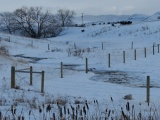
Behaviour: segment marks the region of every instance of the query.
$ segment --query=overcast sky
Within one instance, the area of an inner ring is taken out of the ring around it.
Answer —
[[[40,6],[48,9],[53,12],[55,12],[59,9],[68,9],[73,10],[76,12],[77,16],[79,16],[83,13],[86,15],[106,15],[111,14],[118,15],[122,15],[141,14],[146,14],[150,15],[158,11],[160,11],[160,0],[0,0],[0,12],[8,11],[12,11],[23,6]]]

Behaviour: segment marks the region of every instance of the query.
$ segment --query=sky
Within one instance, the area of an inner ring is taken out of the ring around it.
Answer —
[[[84,15],[106,15],[110,14],[117,15],[123,15],[142,14],[146,14],[150,15],[156,13],[154,12],[160,11],[160,0],[0,0],[0,12],[9,11],[14,11],[14,10],[23,6],[40,6],[53,12],[54,13],[56,13],[58,9],[68,9],[73,10],[75,11],[77,16],[83,15],[81,14],[84,13]]]

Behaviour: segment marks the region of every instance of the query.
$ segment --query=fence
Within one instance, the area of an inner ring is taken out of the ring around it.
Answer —
[[[138,60],[140,58],[147,58],[147,56],[152,55],[156,55],[154,54],[159,53],[159,43],[157,46],[157,53],[155,50],[156,46],[153,45],[152,47],[144,47],[144,49],[138,48],[140,49],[136,48],[138,49],[128,50],[124,51],[123,49],[122,53],[123,54],[119,53],[119,50],[116,54],[115,52],[113,53],[109,53],[108,56],[108,68],[112,67],[112,64],[119,63],[120,63],[121,60],[123,62],[121,63],[126,63],[127,61],[134,60]]]
[[[30,66],[30,68],[21,69],[19,70],[15,70],[15,68],[13,65],[11,68],[11,88],[16,88],[16,75],[15,74],[16,72],[21,73],[29,73],[30,75],[30,85],[32,85],[32,79],[33,81],[32,76],[33,73],[37,74],[41,74],[42,75],[41,82],[41,93],[44,93],[44,71],[40,72],[36,72],[32,70],[32,66]]]
[[[118,58],[121,63],[126,63],[128,59],[127,58],[126,56],[130,56],[127,54],[131,54],[129,55],[133,57],[129,57],[133,60],[138,60],[139,57],[142,56],[140,57],[145,57],[146,59],[147,55],[148,55],[152,53],[152,55],[155,55],[155,47],[153,44],[153,46],[148,48],[146,47],[142,49],[137,49],[139,50],[135,49],[127,50],[127,52],[123,50],[122,53],[122,54],[117,55],[121,57]],[[32,85],[32,74],[35,73],[42,74],[41,89],[42,94],[44,91],[44,71],[40,72],[34,72],[32,69],[32,67],[24,69],[19,70],[15,70],[15,67],[12,67],[11,70],[11,88],[15,88],[16,87],[15,82],[15,74],[16,72],[23,73],[29,73],[30,75],[30,85]],[[113,59],[110,53],[108,55],[108,68],[112,67],[112,64],[116,61],[112,61]],[[87,74],[89,70],[90,72],[90,68],[87,66],[89,66],[88,62],[88,58],[86,58],[85,61],[85,71]],[[60,73],[61,73],[60,77],[62,78],[64,77],[63,72],[63,62],[61,62],[60,69]],[[147,96],[146,101],[150,101],[148,96],[150,96],[150,94],[151,93],[147,92]],[[102,42],[102,50],[104,50],[104,45]],[[148,86],[147,88],[148,90],[146,91],[149,91],[150,85],[146,85]],[[159,43],[157,47],[158,49],[158,54],[159,52]],[[138,58],[136,57],[139,56]],[[149,83],[148,81],[147,84]],[[148,49],[148,53],[147,51]],[[139,52],[140,51],[142,52]],[[106,62],[107,64],[107,61]]]
[[[155,55],[157,53],[159,53],[159,43],[156,47],[153,43],[153,46],[149,47],[139,48],[130,49],[128,50],[124,50],[121,52],[116,52],[119,54],[116,56],[117,55],[112,54],[112,56],[109,52],[108,56],[108,68],[111,68],[112,67],[112,63],[113,65],[117,63],[114,59],[115,56],[119,59],[116,61],[118,61],[122,63],[127,63],[125,62],[133,60],[138,61],[138,59],[143,58],[147,58],[148,56]],[[149,104],[150,100],[150,76],[147,76],[146,87],[146,102],[148,102]],[[89,67],[88,58],[86,58],[85,61],[85,70],[83,70],[87,73],[92,69]],[[61,61],[61,79],[63,75],[64,78],[63,73],[63,64]],[[102,49],[104,52],[104,45],[102,42]],[[107,64],[107,61],[105,61],[106,62]],[[133,48],[133,46],[131,47]],[[107,56],[106,57],[107,59]]]

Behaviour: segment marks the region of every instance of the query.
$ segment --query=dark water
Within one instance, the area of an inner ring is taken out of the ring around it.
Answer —
[[[17,54],[19,55],[14,55],[12,56],[17,57],[29,59],[31,60],[28,62],[32,63],[35,63],[41,60],[46,59],[48,58],[44,58],[34,57],[25,56],[22,54]]]
[[[94,76],[90,79],[96,81],[107,82],[116,84],[120,84],[125,86],[134,87],[144,87],[142,88],[146,87],[146,75],[145,77],[144,73],[140,72],[134,72],[118,71],[96,71],[95,74],[95,76]],[[160,85],[155,83],[153,82],[155,81],[151,81],[150,86],[150,87],[154,88],[152,87],[156,88],[160,88]]]

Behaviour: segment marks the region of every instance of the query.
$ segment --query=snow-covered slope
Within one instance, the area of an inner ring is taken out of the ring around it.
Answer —
[[[66,107],[70,107],[70,105],[75,103],[76,100],[80,102],[88,100],[94,110],[95,104],[94,106],[93,101],[98,99],[101,111],[104,107],[104,104],[113,109],[117,109],[121,112],[121,107],[124,107],[126,102],[124,99],[124,95],[132,94],[133,99],[129,102],[135,105],[142,103],[145,109],[146,101],[146,77],[151,76],[151,100],[154,104],[159,105],[159,91],[160,85],[159,80],[160,76],[159,72],[160,62],[159,64],[160,54],[158,50],[160,42],[160,21],[156,21],[152,22],[139,22],[128,25],[121,25],[117,24],[113,27],[111,24],[89,25],[86,27],[74,27],[66,28],[62,35],[54,38],[46,39],[34,39],[0,33],[0,43],[1,52],[3,47],[7,50],[5,54],[0,53],[0,58],[1,62],[0,67],[1,71],[0,74],[0,78],[2,81],[0,85],[2,103],[4,101],[6,102],[1,104],[4,108],[2,113],[9,115],[6,111],[10,108],[11,104],[19,107],[18,115],[24,114],[23,115],[28,118],[27,114],[29,110],[34,111],[31,116],[32,119],[41,117],[42,113],[38,113],[39,106],[45,103],[45,105],[52,104],[52,112],[59,113],[56,103],[61,100],[66,101]],[[40,93],[41,89],[41,74],[33,74],[33,86],[29,85],[30,74],[16,73],[16,82],[17,90],[13,89],[10,89],[11,71],[11,66],[15,66],[16,70],[27,68],[31,66],[33,67],[33,71],[45,71],[44,95]],[[60,63],[63,62],[63,78],[60,78]],[[88,67],[89,73],[85,73],[86,65],[85,67],[86,58],[88,58]],[[108,62],[108,54],[110,54],[111,61],[110,62],[110,68]],[[144,56],[144,47],[147,51],[147,57]],[[93,115],[97,112],[93,110],[89,113]],[[124,62],[123,51],[125,51],[125,64]],[[153,44],[154,46],[154,56],[153,53]],[[135,49],[136,51],[136,61],[135,58]],[[114,99],[111,102],[111,97]],[[131,17],[134,19],[135,15]],[[143,19],[139,17],[141,21]],[[84,32],[80,31],[84,29]],[[113,101],[114,100],[114,108],[113,105]]]

